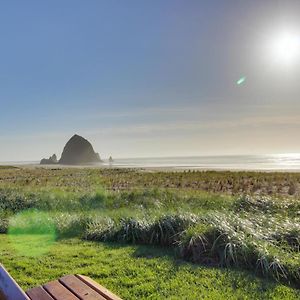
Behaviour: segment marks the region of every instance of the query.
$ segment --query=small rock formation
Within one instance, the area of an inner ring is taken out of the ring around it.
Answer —
[[[58,163],[56,154],[53,154],[53,155],[48,158],[50,159],[43,158],[40,162],[40,164],[56,164]]]
[[[112,164],[114,161],[111,155],[109,158],[109,164]]]
[[[73,165],[84,164],[94,163],[101,162],[101,160],[99,154],[95,152],[90,142],[78,135],[76,133],[66,144],[63,150],[63,152],[60,161],[59,159],[59,164]]]

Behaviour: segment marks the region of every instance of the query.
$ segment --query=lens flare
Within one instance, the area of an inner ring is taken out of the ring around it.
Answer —
[[[12,247],[20,254],[25,256],[29,256],[33,257],[40,256],[47,253],[52,245],[56,239],[56,234],[55,227],[52,220],[46,213],[42,212],[34,211],[30,210],[28,211],[22,212],[14,216],[10,220],[9,225],[8,234]]]
[[[236,85],[241,85],[242,84],[246,81],[246,77],[245,76],[241,77],[239,80],[238,79],[236,83],[238,84]]]

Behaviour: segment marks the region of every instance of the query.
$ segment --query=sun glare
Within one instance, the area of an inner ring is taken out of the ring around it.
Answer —
[[[278,63],[288,65],[295,63],[296,61],[300,59],[300,35],[295,34],[290,32],[283,32],[273,39],[271,47],[272,56],[276,63]]]

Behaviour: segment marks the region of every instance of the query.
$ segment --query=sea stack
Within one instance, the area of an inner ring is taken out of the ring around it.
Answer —
[[[63,152],[60,161],[59,159],[59,164],[71,165],[86,164],[102,162],[101,161],[99,154],[95,152],[90,142],[82,137],[76,134],[66,143],[66,144],[63,150]]]
[[[50,159],[43,158],[40,162],[40,164],[56,164],[58,163],[56,154],[53,154],[53,155],[48,158]]]
[[[75,134],[66,144],[63,150],[63,152],[59,161],[58,162],[55,154],[48,159],[42,159],[40,164],[52,164],[75,165],[79,165],[97,163],[101,162],[99,154],[95,152],[90,142],[79,135]]]

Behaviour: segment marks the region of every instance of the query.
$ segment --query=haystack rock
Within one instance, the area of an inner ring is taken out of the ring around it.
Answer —
[[[74,165],[83,164],[87,164],[101,162],[101,160],[99,154],[95,152],[90,142],[82,137],[76,134],[66,143],[66,144],[63,150],[63,152],[60,161],[59,159],[59,164]]]

